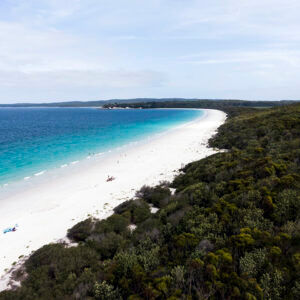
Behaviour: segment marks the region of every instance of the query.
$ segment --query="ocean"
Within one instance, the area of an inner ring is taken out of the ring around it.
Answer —
[[[90,108],[0,108],[0,188],[4,188],[13,183],[32,180],[34,178],[62,168],[67,168],[91,157],[104,155],[118,148],[153,137],[174,127],[193,120],[201,116],[204,112],[200,110],[177,109],[121,110],[109,110]]]

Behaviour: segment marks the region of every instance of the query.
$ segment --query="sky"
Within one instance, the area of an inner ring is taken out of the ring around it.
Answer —
[[[154,98],[172,97],[265,100],[300,99],[300,0],[294,0],[150,0],[0,0],[0,103],[31,102],[45,102],[79,100],[98,100],[116,98],[122,99],[143,97]]]

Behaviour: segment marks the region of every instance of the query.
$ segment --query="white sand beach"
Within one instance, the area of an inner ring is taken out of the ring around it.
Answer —
[[[185,164],[205,157],[214,153],[213,149],[207,147],[207,141],[215,133],[217,128],[225,121],[226,117],[225,113],[215,110],[205,110],[205,115],[194,121],[180,126],[152,139],[147,140],[118,152],[112,153],[104,159],[91,164],[82,166],[66,176],[53,178],[48,181],[32,187],[24,191],[20,191],[0,201],[0,277],[0,290],[5,290],[8,278],[5,274],[6,270],[11,268],[13,263],[18,261],[20,256],[27,255],[45,244],[58,241],[66,236],[67,230],[75,224],[91,215],[97,218],[104,218],[111,214],[113,208],[122,202],[134,196],[136,190],[140,189],[144,184],[155,185],[164,180],[171,181],[181,167]],[[3,234],[2,229],[18,224],[17,231]],[[114,176],[115,180],[108,182],[106,180],[108,176]]]

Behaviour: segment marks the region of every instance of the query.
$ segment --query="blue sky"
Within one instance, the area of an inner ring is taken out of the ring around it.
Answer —
[[[116,98],[155,97],[218,98],[251,99],[300,99],[300,0],[208,0],[125,0],[0,0],[0,103],[27,102],[43,102],[77,100],[92,100]]]

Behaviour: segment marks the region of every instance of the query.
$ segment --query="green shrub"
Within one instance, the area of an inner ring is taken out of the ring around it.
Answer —
[[[142,222],[148,218],[151,214],[149,205],[143,200],[141,199],[137,199],[135,200],[131,200],[124,202],[115,208],[114,211],[116,214],[120,214],[126,217],[130,218],[130,222],[136,224],[138,224]]]
[[[90,218],[78,223],[68,230],[67,237],[74,241],[78,242],[83,241],[90,235],[93,229],[94,223],[92,219]]]
[[[255,277],[263,271],[264,271],[264,267],[266,262],[266,257],[267,253],[266,249],[257,249],[251,252],[246,252],[244,256],[240,258],[240,270],[242,273],[246,273],[251,277]]]
[[[87,240],[87,245],[92,248],[96,250],[101,256],[104,259],[109,259],[113,257],[117,251],[125,247],[126,245],[126,239],[121,235],[114,232],[109,232],[107,233],[96,233],[90,236]]]
[[[136,197],[143,199],[147,202],[152,204],[156,207],[160,208],[165,206],[168,202],[168,199],[171,195],[170,189],[164,186],[148,187],[150,186],[144,186],[136,193]]]
[[[128,231],[127,227],[130,223],[129,219],[121,215],[115,214],[113,214],[113,215],[106,219],[107,220],[102,220],[95,223],[95,227],[94,232],[97,233],[110,233],[108,232],[123,233],[127,231]]]

